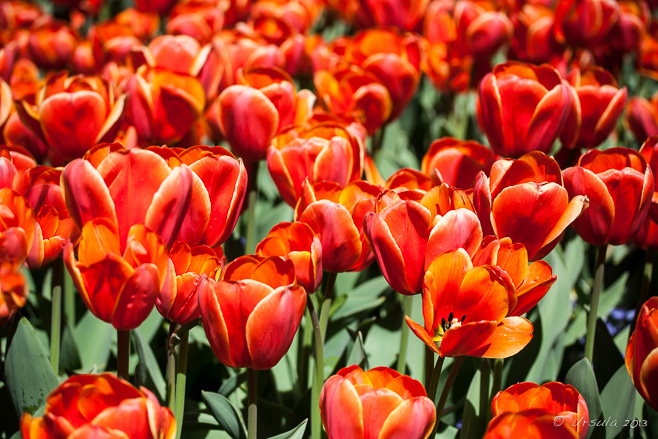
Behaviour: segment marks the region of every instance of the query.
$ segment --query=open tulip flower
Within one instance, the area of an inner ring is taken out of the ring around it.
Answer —
[[[376,196],[381,192],[380,188],[364,181],[353,182],[344,187],[332,182],[321,182],[311,185],[308,180],[304,182],[302,194],[295,209],[295,220],[309,225],[315,233],[319,234],[322,245],[323,259],[323,270],[333,273],[364,270],[374,260],[374,256],[370,250],[363,230],[364,216],[373,210]]]
[[[156,307],[162,316],[180,325],[184,325],[199,317],[200,313],[198,303],[198,286],[203,276],[214,279],[224,264],[225,260],[221,247],[217,247],[218,252],[207,246],[200,245],[192,248],[182,241],[176,241],[169,254],[169,266],[165,283],[157,298]]]
[[[552,274],[552,268],[544,261],[536,261],[528,265],[528,253],[523,244],[515,243],[509,238],[503,238],[499,240],[492,236],[487,236],[482,242],[481,247],[472,258],[474,266],[485,265],[495,266],[500,269],[499,273],[515,291],[517,299],[515,306],[510,310],[509,315],[516,316],[523,315],[538,303],[546,294],[558,277]]]
[[[488,148],[478,142],[461,140],[450,137],[445,137],[432,142],[422,161],[422,172],[431,177],[434,182],[439,184],[443,183],[466,190],[473,188],[478,172],[483,171],[488,174],[496,158],[494,153]]]
[[[572,386],[557,382],[550,382],[540,386],[530,382],[523,382],[514,385],[503,391],[499,391],[493,398],[491,408],[494,418],[507,413],[522,413],[526,411],[538,409],[554,416],[559,416],[563,421],[564,425],[575,431],[580,439],[585,439],[589,425],[589,413],[584,397]],[[560,427],[556,424],[553,428]]]
[[[566,229],[587,207],[587,200],[585,196],[568,193],[563,185],[562,174],[556,160],[540,152],[533,152],[523,156],[517,160],[499,160],[492,166],[490,179],[482,173],[478,176],[473,194],[474,204],[485,235],[493,234],[499,238],[508,237],[514,242],[523,244],[526,248],[530,260],[541,259],[556,246]]]
[[[572,89],[561,77],[557,70],[548,65],[537,66],[515,62],[509,62],[495,66],[492,73],[487,74],[480,84],[477,110],[481,128],[485,133],[494,152],[507,157],[518,157],[531,151],[538,151],[549,153],[555,140],[562,130],[574,98]]]
[[[319,288],[322,280],[322,246],[319,235],[305,223],[299,222],[282,222],[272,228],[266,237],[257,244],[256,255],[264,257],[278,256],[293,262],[298,283],[310,294]]]
[[[581,238],[590,244],[600,246],[608,244],[616,245],[625,244],[638,229],[648,214],[654,190],[654,180],[652,172],[645,159],[639,152],[627,148],[615,147],[603,151],[591,150],[579,158],[578,165],[563,171],[565,187],[572,198],[582,194],[588,197],[590,206],[572,225]]]
[[[267,155],[267,163],[268,169],[284,201],[294,207],[302,193],[302,185],[307,178],[312,183],[323,181],[332,181],[344,186],[353,181],[359,180],[363,172],[365,148],[360,139],[349,132],[347,127],[336,124],[323,123],[305,127],[291,127],[275,137]]]
[[[564,424],[556,425],[556,416],[541,409],[530,409],[519,412],[507,412],[495,417],[489,424],[483,439],[505,439],[514,438],[539,439],[579,439],[578,435],[574,429]]]
[[[176,431],[176,421],[170,409],[161,406],[154,394],[144,387],[137,389],[126,381],[119,379],[109,372],[98,375],[77,375],[66,380],[48,395],[43,416],[36,417],[24,412],[21,421],[21,432],[24,439],[43,439],[66,438],[73,439],[92,438],[107,439],[122,438],[174,439]]]
[[[365,371],[356,365],[341,369],[324,383],[320,398],[320,410],[323,424],[330,439],[391,439],[395,438],[416,439],[427,439],[430,435],[436,419],[436,412],[433,402],[426,396],[426,392],[420,382],[386,367],[380,367]]]
[[[577,68],[571,71],[567,77],[567,81],[574,87],[577,97],[572,102],[572,108],[566,123],[560,135],[561,141],[571,148],[584,148],[591,149],[602,143],[614,129],[626,103],[627,91],[625,87],[620,89],[612,75],[607,71],[599,67],[592,67],[582,72]]]
[[[433,260],[425,274],[423,282],[423,307],[424,327],[414,322],[407,315],[406,320],[412,331],[431,349],[443,357],[471,356],[487,358],[506,358],[516,354],[532,340],[533,326],[527,319],[516,316],[510,316],[518,301],[515,292],[500,274],[498,269],[492,266],[473,266],[469,255],[463,248],[445,253]]]
[[[288,350],[301,321],[306,305],[306,294],[305,289],[295,283],[295,274],[293,262],[277,257],[264,258],[253,256],[242,256],[226,266],[219,281],[203,278],[199,285],[199,304],[203,326],[211,347],[219,361],[230,367],[248,367],[257,370],[269,370],[278,363]]]
[[[130,330],[136,328],[148,317],[154,306],[159,293],[163,288],[169,266],[166,248],[158,235],[140,223],[131,227],[124,242],[125,251],[121,249],[120,238],[116,224],[106,218],[101,217],[87,221],[82,229],[78,250],[78,260],[74,256],[73,244],[68,243],[64,249],[64,260],[68,270],[87,308],[98,318],[113,325],[117,330]]]
[[[626,349],[625,359],[626,367],[637,390],[650,406],[658,410],[658,313],[658,297],[653,297],[643,304],[638,315],[637,325],[630,339]]]

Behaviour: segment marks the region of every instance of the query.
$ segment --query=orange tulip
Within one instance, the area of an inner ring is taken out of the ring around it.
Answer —
[[[24,275],[20,270],[16,270],[9,263],[0,263],[0,326],[3,326],[10,322],[16,312],[26,304],[29,287],[27,280]]]
[[[554,33],[558,41],[565,42],[571,46],[592,48],[606,39],[619,17],[619,6],[615,0],[567,0],[559,2],[556,8],[555,25]]]
[[[293,127],[285,130],[274,139],[268,151],[267,158],[268,169],[284,201],[294,207],[302,193],[302,185],[308,177],[310,184],[321,181],[331,181],[343,186],[360,179],[363,172],[363,167],[365,148],[359,138],[351,134],[346,127],[336,124],[320,124],[307,127]]]
[[[585,439],[589,425],[589,412],[584,398],[573,386],[563,384],[559,382],[550,382],[540,386],[530,382],[522,382],[514,385],[503,391],[499,391],[493,398],[491,410],[494,418],[507,413],[523,413],[529,410],[542,410],[546,413],[558,418],[565,426],[575,431],[580,439]],[[555,424],[554,429],[560,426]]]
[[[106,439],[122,437],[162,439],[174,439],[176,432],[176,422],[170,408],[161,407],[156,397],[147,389],[142,387],[138,390],[126,381],[116,378],[113,374],[105,373],[98,375],[78,375],[69,378],[48,395],[43,416],[33,417],[25,412],[21,419],[21,436],[26,439],[51,439],[64,437],[72,439],[93,438],[101,438]]]
[[[25,195],[31,205],[36,216],[35,237],[27,261],[30,268],[35,268],[49,264],[60,256],[64,245],[79,232],[69,214],[60,185],[61,168],[51,168],[44,166],[38,166],[29,171],[31,184]]]
[[[637,320],[637,325],[628,343],[625,355],[626,367],[637,390],[652,408],[658,409],[658,395],[656,391],[658,378],[658,311],[658,297],[651,297],[641,308]]]
[[[363,232],[363,220],[365,215],[374,209],[375,197],[382,191],[377,187],[363,181],[359,181],[348,184],[344,189],[334,182],[320,182],[312,185],[308,182],[304,183],[301,197],[295,209],[295,220],[308,224],[321,238],[323,257],[323,270],[333,273],[364,270],[375,258],[368,246],[366,238]]]
[[[515,62],[509,62],[495,66],[492,73],[487,74],[479,85],[478,118],[482,129],[485,133],[493,150],[500,155],[511,157],[517,157],[534,150],[548,153],[565,123],[573,98],[573,93],[568,84],[564,83],[557,70],[548,65],[537,66]]]
[[[651,170],[643,156],[638,152],[627,148],[615,147],[604,151],[592,150],[581,156],[577,165],[563,171],[565,186],[571,198],[582,194],[588,197],[591,206],[573,223],[573,227],[583,240],[593,245],[601,246],[607,244],[618,245],[627,243],[640,226],[648,213],[654,190],[654,180]]]
[[[514,413],[508,412],[496,417],[490,422],[483,439],[507,439],[516,437],[530,439],[579,439],[574,429],[563,424],[558,426],[555,425],[556,416],[548,413],[540,409],[532,409]]]
[[[35,231],[35,218],[29,203],[21,195],[10,188],[6,187],[0,189],[0,263],[4,268],[5,264],[15,271],[24,263],[27,258],[34,239]]]
[[[278,256],[293,262],[298,283],[310,294],[319,288],[322,280],[322,246],[319,236],[306,224],[299,222],[282,222],[272,228],[266,237],[257,244],[256,255],[264,257]]]
[[[302,287],[295,284],[294,264],[279,257],[261,258],[253,256],[245,256],[235,260],[226,266],[220,281],[203,278],[199,285],[199,304],[203,326],[212,349],[219,361],[230,367],[248,367],[258,370],[270,369],[276,365],[289,349],[304,313],[306,302],[306,292]]]
[[[530,261],[542,258],[556,246],[567,228],[583,211],[588,206],[587,197],[571,195],[562,184],[562,174],[556,161],[540,152],[534,152],[525,155],[517,160],[499,160],[492,166],[490,179],[481,172],[476,182],[473,195],[475,207],[485,235],[493,234],[499,238],[508,237],[515,243],[521,243],[526,247]]]
[[[74,259],[73,245],[69,242],[64,249],[64,260],[68,270],[87,308],[98,318],[113,325],[117,330],[129,330],[138,327],[149,315],[164,284],[168,267],[167,252],[160,236],[140,223],[131,227],[123,244],[124,249],[122,254],[122,245],[116,224],[105,217],[90,219],[83,225],[78,250],[78,260]]]
[[[165,283],[156,301],[156,307],[162,316],[171,321],[181,325],[185,325],[200,316],[198,296],[198,289],[201,278],[205,276],[214,279],[224,264],[225,260],[221,247],[217,247],[217,252],[212,248],[202,245],[191,248],[184,241],[176,241],[169,254],[169,267]]]
[[[533,326],[528,320],[517,316],[510,316],[516,305],[517,299],[514,291],[499,274],[499,270],[491,266],[473,266],[469,254],[462,248],[442,254],[434,259],[424,276],[423,285],[423,307],[424,327],[414,322],[407,315],[406,320],[413,332],[431,349],[442,356],[455,357],[464,355],[487,358],[506,358],[516,354],[526,346],[532,338]]]
[[[364,439],[368,438],[389,439],[395,438],[424,439],[429,437],[436,419],[436,411],[433,403],[426,395],[425,390],[420,382],[386,367],[380,367],[365,371],[354,365],[342,369],[325,382],[320,397],[320,411],[323,424],[330,439]]]
[[[445,137],[432,142],[422,161],[422,172],[426,175],[431,177],[434,182],[439,184],[443,183],[463,189],[472,189],[477,175],[481,170],[488,174],[495,160],[495,155],[490,149],[474,141],[464,141],[449,137]]]
[[[626,103],[627,92],[626,88],[619,89],[613,76],[607,71],[598,67],[592,67],[582,72],[577,68],[571,71],[567,77],[567,81],[574,87],[577,97],[573,102],[570,115],[560,135],[560,140],[567,146],[571,148],[594,148],[603,142],[614,129]]]
[[[507,282],[508,286],[514,289],[517,300],[515,306],[508,311],[510,316],[521,316],[536,305],[545,295],[558,277],[552,274],[552,268],[544,261],[536,261],[528,265],[528,254],[524,245],[519,243],[513,243],[510,238],[504,238],[499,240],[492,236],[487,236],[482,242],[481,246],[472,259],[474,266],[487,265],[496,267],[500,270],[498,274]]]

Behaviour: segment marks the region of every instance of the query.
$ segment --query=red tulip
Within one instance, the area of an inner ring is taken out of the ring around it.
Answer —
[[[368,438],[389,439],[396,438],[427,439],[432,431],[436,417],[436,412],[433,402],[428,398],[421,383],[384,366],[365,371],[354,365],[342,369],[325,382],[320,397],[320,411],[323,424],[330,439],[364,439]]]
[[[26,439],[51,439],[64,437],[72,439],[93,438],[111,439],[121,437],[163,439],[174,439],[176,432],[176,422],[170,408],[161,407],[155,396],[147,389],[143,387],[138,390],[126,381],[117,378],[108,372],[98,375],[78,375],[69,378],[48,395],[43,416],[34,418],[28,413],[24,413],[21,420],[21,436]]]
[[[558,41],[567,43],[572,46],[592,48],[606,39],[619,17],[619,7],[616,1],[610,0],[566,0],[559,2],[556,8],[555,27],[555,36]]]
[[[156,300],[156,307],[162,316],[171,321],[181,325],[185,325],[200,316],[198,296],[198,287],[203,276],[213,279],[221,269],[225,262],[221,247],[217,247],[217,252],[212,248],[202,245],[191,248],[184,241],[176,241],[169,254],[169,267],[165,283]]]
[[[637,141],[644,142],[647,138],[658,135],[658,94],[655,94],[650,101],[642,97],[632,97],[629,101],[626,108],[625,121]]]
[[[573,227],[583,240],[593,245],[601,246],[607,244],[618,245],[627,243],[643,222],[648,212],[654,189],[654,180],[651,170],[643,156],[638,152],[627,148],[615,147],[604,151],[592,150],[580,157],[578,165],[564,170],[563,174],[566,188],[571,198],[582,194],[588,197],[590,207],[573,223]]]
[[[658,393],[656,393],[658,376],[658,311],[658,297],[653,297],[644,303],[638,315],[637,325],[628,343],[625,356],[626,367],[637,390],[652,408],[658,409]]]
[[[592,67],[583,72],[577,68],[571,71],[567,77],[567,81],[574,87],[577,97],[573,102],[571,113],[560,135],[560,140],[570,148],[584,148],[591,149],[602,143],[614,129],[625,105],[627,93],[626,88],[619,89],[613,76],[603,68]]]
[[[26,305],[29,286],[27,280],[22,272],[14,269],[11,264],[5,263],[0,263],[0,327],[9,323],[18,310]]]
[[[580,439],[585,439],[589,425],[589,412],[584,398],[573,386],[563,384],[559,382],[550,382],[540,386],[530,382],[522,382],[514,385],[503,391],[499,391],[493,398],[491,409],[494,418],[507,413],[523,413],[530,410],[541,410],[557,418],[566,426],[574,430]],[[560,427],[557,423],[554,427]]]
[[[531,409],[515,413],[508,412],[496,417],[490,422],[483,439],[508,439],[514,437],[533,439],[579,439],[574,429],[569,427],[564,424],[557,426],[555,422],[556,416],[539,409]]]
[[[562,55],[563,49],[562,45],[558,43],[554,36],[553,31],[555,23],[555,13],[552,8],[541,5],[531,3],[527,3],[522,8],[517,15],[512,17],[515,30],[511,45],[510,59],[517,59],[524,62],[529,62],[537,64],[548,63]]]
[[[295,276],[293,263],[277,257],[259,258],[252,256],[244,256],[227,265],[220,280],[216,282],[205,278],[199,283],[199,304],[203,326],[212,349],[219,361],[230,367],[248,367],[258,370],[270,369],[276,365],[289,349],[304,313],[306,302],[306,294],[303,288],[295,284]]]
[[[43,24],[30,32],[28,39],[28,46],[31,57],[35,64],[45,70],[58,70],[66,67],[70,59],[77,44],[77,40],[73,32],[65,24],[52,22]]]
[[[487,137],[492,148],[496,153],[510,157],[517,157],[534,150],[548,153],[565,123],[574,96],[568,84],[564,83],[557,71],[548,65],[535,66],[516,62],[508,62],[496,66],[493,71],[485,76],[479,86],[478,113],[480,125]]]
[[[566,229],[583,211],[587,206],[587,197],[570,195],[562,184],[562,174],[556,160],[539,152],[534,152],[525,155],[517,160],[499,160],[492,166],[490,180],[482,173],[478,176],[473,195],[475,207],[485,235],[494,234],[499,238],[508,237],[515,243],[521,243],[526,247],[530,261],[540,259],[550,252],[558,243]]]
[[[319,235],[314,232],[309,225],[299,222],[282,222],[272,228],[266,237],[257,244],[256,255],[264,257],[278,256],[293,262],[298,283],[310,294],[319,288],[322,280],[322,246]]]
[[[432,178],[433,182],[440,184],[445,183],[452,186],[464,189],[472,189],[477,175],[481,170],[488,174],[495,160],[495,155],[491,150],[475,141],[464,141],[449,137],[445,137],[432,142],[422,161],[422,172]]]
[[[0,266],[6,266],[11,267],[11,271],[15,271],[24,263],[27,258],[34,239],[35,231],[35,220],[33,212],[28,202],[21,195],[9,188],[0,188]]]
[[[359,14],[364,17],[370,17],[374,25],[387,26],[394,26],[405,31],[414,31],[417,25],[422,20],[430,0],[415,0],[408,2],[399,2],[388,0],[360,0],[359,3],[362,9]]]
[[[516,354],[528,344],[532,338],[533,328],[532,324],[524,318],[510,315],[517,301],[514,291],[499,274],[499,270],[491,266],[473,266],[469,255],[463,248],[443,254],[434,259],[424,276],[423,285],[423,307],[424,327],[414,322],[407,315],[406,320],[413,332],[431,349],[442,356],[455,357],[464,355],[487,358],[506,358]]]

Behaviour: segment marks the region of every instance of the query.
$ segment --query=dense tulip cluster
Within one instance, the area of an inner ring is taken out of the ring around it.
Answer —
[[[195,373],[212,383],[230,377],[218,394],[205,393],[192,409],[211,412],[230,436],[256,439],[257,383],[268,380],[266,403],[287,405],[276,428],[310,417],[312,439],[320,439],[323,425],[330,439],[433,438],[439,428],[447,438],[458,419],[462,434],[491,438],[585,438],[590,426],[588,404],[600,386],[622,386],[623,376],[591,365],[597,326],[608,346],[626,344],[613,316],[637,306],[638,314],[626,313],[620,326],[634,328],[625,353],[625,366],[638,393],[658,411],[656,299],[648,276],[640,289],[630,284],[614,309],[612,301],[598,310],[609,246],[640,247],[650,265],[658,243],[658,91],[650,78],[658,79],[658,0],[596,0],[135,0],[133,6],[100,0],[55,0],[49,2],[0,1],[0,326],[8,325],[2,387],[21,414],[20,429],[24,438],[181,438],[189,354],[215,356],[217,369],[194,363]],[[89,341],[80,335],[105,333],[110,324],[118,337],[100,342],[104,355],[80,355]],[[459,402],[478,368],[480,409],[475,423],[472,401]],[[241,374],[224,368],[246,368],[248,433],[240,419]],[[366,371],[374,349],[397,355],[397,372],[381,363]],[[589,256],[582,242],[599,248],[595,269],[572,274]],[[426,352],[424,361],[406,358],[409,332]],[[400,347],[374,342],[378,330],[399,331]],[[165,375],[154,339],[168,328]],[[625,270],[638,259],[630,250],[607,261]],[[51,370],[43,374],[41,342],[49,337]],[[83,326],[73,293],[65,280],[72,280],[87,311]],[[140,368],[129,368],[132,330]],[[34,346],[23,350],[13,342],[33,335]],[[129,374],[158,392],[128,385]],[[15,370],[24,363],[38,376],[27,378]],[[532,355],[549,364],[518,366]],[[546,384],[523,382],[501,389],[530,375]],[[53,390],[60,374],[74,375]],[[424,383],[410,377],[424,367]],[[442,417],[452,394],[451,417]],[[196,381],[195,396],[208,383]],[[163,409],[155,394],[169,401]],[[441,379],[444,362],[451,372]]]

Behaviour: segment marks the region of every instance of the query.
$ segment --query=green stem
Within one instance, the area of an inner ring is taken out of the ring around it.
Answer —
[[[251,368],[247,368],[247,377],[248,399],[248,439],[257,439],[257,372]]]
[[[594,345],[598,308],[600,296],[602,288],[604,269],[604,265],[606,257],[607,245],[603,245],[598,248],[597,261],[596,261],[594,282],[592,287],[590,311],[588,318],[588,324],[585,348],[585,357],[593,364]]]
[[[189,332],[180,333],[180,340],[176,376],[175,401],[175,417],[177,424],[177,433],[176,438],[180,439],[183,425],[186,387],[186,381],[188,350]]]
[[[429,437],[435,437],[441,418],[443,414],[443,410],[449,394],[460,368],[465,358],[463,355],[454,359],[449,375],[444,385],[443,389],[436,407],[436,421],[433,432]]]
[[[490,378],[490,370],[489,363],[487,359],[483,359],[480,368],[480,396],[479,407],[480,411],[479,416],[483,421],[483,425],[489,424],[488,423],[490,415],[489,395],[490,389],[489,390]]]
[[[245,254],[252,254],[255,252],[256,244],[256,209],[258,190],[258,183],[259,161],[256,161],[251,164],[251,171],[249,175],[250,180],[249,184],[247,222],[246,243]]]
[[[130,331],[117,330],[117,375],[118,377],[127,381],[129,380],[129,365],[130,343]]]
[[[412,300],[412,296],[404,295],[402,300],[403,304],[402,329],[401,333],[400,346],[400,350],[398,358],[397,367],[397,371],[404,375],[406,369],[406,358],[409,335],[410,329],[408,325],[405,320],[405,316],[411,314]]]
[[[375,134],[373,137],[372,148],[372,157],[374,158],[376,154],[380,151],[383,145],[387,123],[384,123]]]
[[[62,302],[62,289],[60,285],[53,285],[52,292],[51,324],[50,360],[51,366],[56,375],[59,373],[59,362],[60,350],[61,328]]]
[[[489,403],[501,389],[502,381],[502,375],[504,363],[504,359],[495,359],[494,364],[494,370],[493,383],[489,400]]]
[[[167,394],[168,406],[174,413],[175,407],[176,382],[175,357],[175,349],[172,343],[177,324],[173,322],[169,322],[169,335],[167,339]]]
[[[321,332],[323,336],[323,342],[326,333],[332,300],[334,294],[334,290],[335,284],[337,277],[337,273],[331,273],[325,272],[324,274],[326,282],[325,281],[322,297],[322,303],[320,311],[320,324]]]
[[[324,363],[323,336],[319,320],[311,299],[307,300],[308,310],[312,320],[315,343],[315,373],[312,380],[311,403],[311,435],[312,439],[320,439],[322,430],[319,404],[321,388],[324,380]]]
[[[427,388],[428,390],[428,396],[433,403],[435,403],[438,386],[442,369],[445,359],[446,358],[440,355],[437,359],[436,363],[433,368],[431,376],[430,382]]]
[[[434,356],[435,352],[426,346],[425,348],[424,365],[424,385],[426,389],[429,389],[431,384],[431,378],[433,373],[434,367]]]
[[[310,314],[307,309],[305,316],[305,320],[302,332],[302,337],[299,338],[297,357],[297,367],[298,379],[296,383],[299,396],[308,388],[308,379],[309,357],[311,353],[311,349],[313,333],[311,318]],[[306,300],[311,300],[310,297]]]

